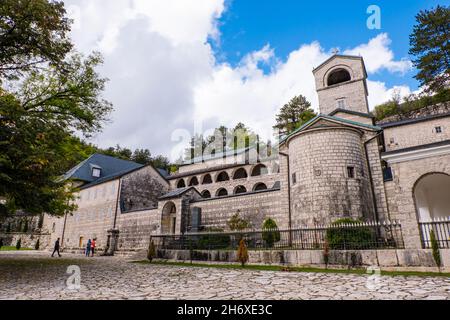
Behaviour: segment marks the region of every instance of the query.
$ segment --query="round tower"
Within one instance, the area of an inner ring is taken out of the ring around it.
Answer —
[[[299,132],[288,138],[286,142],[289,152],[291,206],[292,226],[327,224],[344,217],[373,219],[374,210],[371,195],[368,170],[362,137],[363,132],[355,128],[330,124],[326,125],[321,124]]]

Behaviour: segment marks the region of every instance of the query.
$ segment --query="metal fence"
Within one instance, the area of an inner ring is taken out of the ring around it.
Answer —
[[[434,219],[430,221],[426,222],[420,222],[419,226],[421,234],[422,247],[426,249],[431,247],[431,239],[430,234],[433,229],[439,248],[441,249],[450,248],[450,217],[446,217],[439,219]]]
[[[158,249],[195,250],[236,250],[241,239],[244,239],[248,249],[282,249],[287,250],[291,249],[304,250],[323,250],[327,244],[329,250],[352,250],[391,249],[405,248],[400,223],[395,222],[371,222],[309,227],[287,230],[270,229],[260,230],[248,230],[236,232],[190,233],[179,235],[162,235],[152,236],[152,240]]]

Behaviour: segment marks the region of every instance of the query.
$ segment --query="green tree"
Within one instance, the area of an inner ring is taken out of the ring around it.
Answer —
[[[439,270],[439,272],[441,271],[440,266],[441,268],[441,257],[439,249],[439,245],[437,240],[435,234],[434,230],[431,230],[430,233],[430,240],[433,258]]]
[[[16,243],[16,250],[20,250],[21,248],[21,238],[19,238]]]
[[[94,53],[86,57],[71,51],[72,45],[68,36],[70,29],[70,22],[65,16],[63,2],[43,0],[5,0],[0,3],[0,101],[0,198],[5,199],[0,204],[0,214],[11,214],[20,209],[32,214],[48,213],[54,215],[61,215],[74,210],[72,190],[58,177],[67,169],[68,159],[73,154],[67,153],[69,140],[75,131],[87,137],[101,130],[112,108],[111,104],[101,97],[105,85],[106,79],[100,77],[95,69],[103,62],[100,54]]]
[[[311,107],[311,103],[302,95],[300,95],[293,98],[286,104],[281,108],[279,113],[276,117],[276,125],[273,127],[279,129],[281,134],[288,134],[292,132],[317,115]]]
[[[53,66],[61,66],[67,53],[71,51],[73,46],[69,38],[71,20],[66,18],[66,11],[62,1],[35,0],[1,0],[0,6],[0,78],[13,79],[17,79],[30,70],[36,70],[47,63]]]
[[[417,24],[413,27],[413,31],[410,37],[410,49],[409,53],[414,56],[413,63],[419,72],[415,77],[427,91],[439,92],[450,86],[450,44],[449,40],[450,30],[450,6],[438,6],[431,10],[424,10],[419,12],[416,17]]]
[[[239,209],[234,215],[232,215],[227,223],[228,226],[231,231],[240,231],[251,228],[251,223],[247,220],[243,218],[241,218]]]
[[[35,248],[34,246],[35,250],[39,250],[40,246],[40,239],[38,238],[35,244]]]
[[[274,243],[280,241],[280,232],[278,231],[278,227],[276,223],[273,219],[269,218],[267,218],[264,222],[262,228],[263,230],[262,237],[266,244],[269,248],[273,247]]]
[[[138,163],[145,165],[150,164],[152,160],[150,151],[147,149],[136,149],[133,153],[131,157],[131,160]]]
[[[155,245],[153,241],[150,241],[149,247],[147,253],[147,258],[151,263],[156,256],[156,249]]]

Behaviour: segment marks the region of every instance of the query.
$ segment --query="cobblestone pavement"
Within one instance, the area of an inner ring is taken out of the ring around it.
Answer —
[[[422,277],[384,276],[378,281],[370,282],[375,288],[370,290],[367,285],[368,276],[362,275],[282,272],[181,267],[131,263],[119,258],[105,257],[85,258],[81,256],[71,255],[51,259],[47,253],[24,252],[16,253],[0,252],[0,299],[446,299],[450,299],[450,279],[443,277]],[[79,290],[68,290],[66,283],[70,275],[66,273],[68,265],[79,265],[81,272],[81,285]]]

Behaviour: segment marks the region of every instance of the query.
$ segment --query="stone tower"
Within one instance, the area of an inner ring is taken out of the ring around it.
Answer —
[[[363,59],[362,57],[341,55],[334,55],[313,70],[319,101],[319,105],[320,113],[327,115],[338,109],[342,109],[367,114],[369,113],[367,95],[368,97],[367,82],[366,84],[367,75]]]

